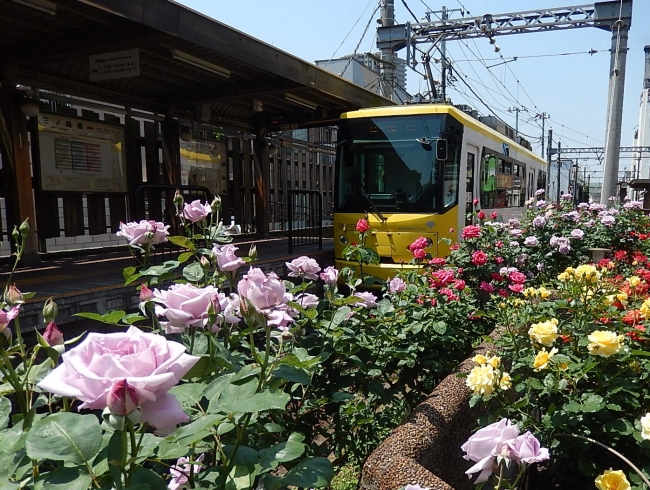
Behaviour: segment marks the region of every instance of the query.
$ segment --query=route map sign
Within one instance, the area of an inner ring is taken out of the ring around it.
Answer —
[[[127,191],[125,166],[123,158],[124,138],[123,127],[95,121],[84,120],[61,115],[39,114],[40,173],[41,189],[45,191],[102,193],[123,193]]]

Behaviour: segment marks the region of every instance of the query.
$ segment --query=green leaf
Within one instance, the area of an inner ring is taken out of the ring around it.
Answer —
[[[218,410],[227,413],[249,413],[277,409],[284,409],[291,398],[287,393],[280,391],[274,391],[266,390],[258,393],[256,392],[258,382],[255,378],[242,385],[228,384],[220,394],[218,399],[217,406]]]
[[[604,406],[603,399],[601,396],[595,394],[591,394],[584,398],[582,411],[590,413],[598,411]]]
[[[173,387],[168,391],[177,398],[181,405],[190,406],[198,405],[203,397],[203,392],[206,388],[204,384],[200,383],[184,383]]]
[[[337,309],[333,316],[332,321],[332,326],[337,326],[341,324],[350,314],[352,310],[349,306],[344,306],[338,309]]]
[[[333,467],[330,461],[325,458],[311,458],[302,461],[288,472],[284,477],[276,477],[268,474],[264,476],[263,484],[266,490],[278,490],[283,487],[291,485],[301,488],[322,488],[328,486],[334,475]]]
[[[92,478],[88,473],[77,468],[60,467],[55,470],[47,473],[38,478],[34,485],[34,490],[86,490],[90,488],[92,483]]]
[[[280,463],[292,461],[300,457],[305,452],[305,445],[301,442],[293,440],[289,440],[285,442],[277,444],[269,448],[260,450],[259,455],[260,462],[262,466],[262,471],[267,471],[275,469],[278,465]]]
[[[355,397],[353,394],[341,392],[337,392],[333,394],[332,395],[332,400],[337,403],[342,402],[349,400],[355,399]]]
[[[126,316],[126,312],[121,310],[107,312],[102,315],[95,313],[87,312],[77,313],[72,316],[76,316],[89,319],[98,321],[104,323],[114,325],[119,325],[119,322]]]
[[[184,263],[188,261],[194,254],[194,252],[184,252],[180,254],[179,254],[177,258],[177,259],[180,263]]]
[[[224,416],[213,414],[209,414],[201,417],[189,424],[183,426],[177,430],[171,435],[165,438],[165,441],[177,443],[183,446],[188,446],[199,441],[211,433],[211,428],[217,425],[224,420]]]
[[[89,464],[89,460],[98,453],[102,439],[102,433],[97,417],[93,415],[83,415],[66,412],[60,412],[43,418],[32,427],[28,434],[26,442],[27,453],[30,458],[38,460],[47,459],[77,464]]]
[[[310,384],[311,382],[309,375],[304,369],[299,368],[285,364],[283,364],[271,372],[273,375],[279,378],[294,382],[299,383],[306,386]]]
[[[148,485],[151,490],[167,490],[167,484],[162,478],[162,477],[153,471],[142,467],[136,467],[131,477],[130,485],[135,485],[144,484]]]
[[[446,331],[447,327],[445,322],[441,321],[437,322],[433,322],[432,327],[435,332],[440,335],[444,335]]]
[[[122,490],[122,483],[121,472],[124,467],[126,454],[124,445],[123,444],[122,433],[119,431],[114,431],[109,441],[107,448],[106,456],[109,471],[115,485],[116,490]]]
[[[182,236],[170,236],[172,237],[168,237],[168,241],[172,243],[188,250],[195,250],[196,248],[194,244],[191,240],[186,237]]]
[[[204,275],[203,269],[200,263],[194,262],[185,267],[183,270],[183,274],[184,278],[190,282],[198,282],[203,279]]]
[[[132,266],[128,267],[125,267],[123,270],[123,277],[126,281],[127,280],[136,272],[137,268]]]
[[[10,400],[4,397],[0,397],[0,429],[5,429],[8,425],[12,407]]]

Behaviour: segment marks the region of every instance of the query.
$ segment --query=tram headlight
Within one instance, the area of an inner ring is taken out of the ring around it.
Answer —
[[[433,245],[433,241],[429,238],[426,238],[426,245],[427,247],[431,247]]]
[[[339,240],[342,244],[346,245],[348,242],[348,240],[346,236],[345,235],[341,235],[339,236]]]

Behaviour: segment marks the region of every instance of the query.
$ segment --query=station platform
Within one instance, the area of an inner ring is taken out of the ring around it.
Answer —
[[[20,267],[15,271],[12,282],[22,292],[33,292],[37,294],[23,306],[20,317],[21,327],[25,332],[43,326],[41,311],[44,303],[48,298],[54,298],[59,308],[59,316],[56,323],[61,325],[82,320],[72,315],[81,312],[93,312],[102,314],[110,310],[130,310],[138,307],[138,298],[135,283],[125,287],[122,272],[124,268],[137,264],[125,245],[120,251],[103,252],[101,249],[84,251],[83,255],[60,257],[44,255],[39,265],[29,267]],[[237,256],[246,257],[252,244],[256,245],[258,258],[254,265],[262,269],[267,273],[273,271],[281,277],[286,275],[285,263],[304,255],[314,258],[324,268],[334,263],[333,238],[323,238],[322,250],[316,245],[307,245],[294,248],[292,253],[288,254],[288,237],[276,237],[259,240],[248,238],[235,239],[232,244],[238,247]],[[3,286],[10,277],[11,265],[3,264],[0,268],[0,281]],[[241,274],[245,273],[248,267],[242,267]]]

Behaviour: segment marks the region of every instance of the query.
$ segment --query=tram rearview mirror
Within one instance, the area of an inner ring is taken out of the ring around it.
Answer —
[[[436,159],[438,160],[445,161],[447,160],[448,150],[448,143],[446,139],[439,139],[437,140],[436,149]]]

